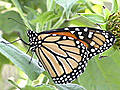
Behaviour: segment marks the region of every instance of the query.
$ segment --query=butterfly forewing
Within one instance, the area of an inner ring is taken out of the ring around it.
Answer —
[[[48,31],[43,32],[39,33],[31,32],[33,33],[28,34],[29,37],[31,41],[30,42],[32,46],[30,46],[34,49],[35,47],[35,52],[38,57],[38,58],[44,67],[50,74],[53,79],[54,82],[59,84],[68,83],[69,83],[74,80],[80,75],[83,73],[87,65],[88,61],[91,58],[96,55],[103,52],[111,47],[115,41],[115,39],[114,35],[110,33],[110,32],[92,28],[82,27],[67,27],[69,28],[65,28]],[[34,34],[37,34],[35,38],[37,39],[35,40],[32,39],[34,38],[29,36],[33,36],[31,34],[35,35]]]
[[[65,83],[69,83],[74,80],[81,74],[84,72],[86,65],[87,67],[87,50],[85,46],[80,41],[78,44],[76,43],[77,41],[76,39],[67,37],[68,36],[58,35],[56,33],[56,37],[55,34],[50,34],[52,35],[46,37],[42,43],[41,47],[36,49],[36,53],[39,59],[42,61],[43,65],[50,74],[53,79],[54,82],[57,83],[61,84]],[[79,47],[76,46],[80,45],[79,46]],[[86,53],[86,54],[82,54],[85,53]]]
[[[107,31],[100,30],[98,29],[83,27],[76,27],[72,28],[74,27],[71,27],[63,29],[67,31],[68,31],[74,35],[75,35],[75,40],[77,37],[77,40],[79,40],[75,43],[79,43],[78,41],[79,41],[83,43],[87,48],[88,52],[87,50],[88,54],[88,59],[89,59],[94,56],[98,54],[103,52],[108,49],[114,44],[115,40],[115,38],[113,34]]]

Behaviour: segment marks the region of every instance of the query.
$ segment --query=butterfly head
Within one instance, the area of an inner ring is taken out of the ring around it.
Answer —
[[[39,43],[40,41],[38,39],[38,34],[36,32],[29,30],[27,31],[27,35],[29,38],[29,44],[31,48],[32,52],[33,51],[39,46],[40,46],[41,43]]]

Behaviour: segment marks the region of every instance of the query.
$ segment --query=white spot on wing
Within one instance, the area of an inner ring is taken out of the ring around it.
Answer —
[[[106,47],[106,44],[104,44],[104,47]]]
[[[66,36],[63,36],[63,39],[66,39]]]
[[[38,44],[42,43],[40,42],[42,41],[38,41]]]
[[[71,31],[72,35],[75,31]]]
[[[96,43],[92,41],[90,44],[92,46],[96,45],[94,44]]]
[[[107,39],[106,40],[109,44],[109,40]]]
[[[108,38],[108,35],[105,35],[106,38]]]
[[[81,33],[83,32],[78,32],[79,35],[83,34]]]
[[[84,31],[87,32],[88,30],[88,28],[85,28]]]
[[[35,38],[36,37],[33,37],[33,41]]]
[[[75,42],[78,44],[81,42],[77,41]]]
[[[80,48],[80,45],[76,46],[79,48]]]
[[[93,32],[89,32],[88,37],[91,38],[92,38],[92,36]]]
[[[80,31],[80,29],[79,28],[75,28],[75,31]]]
[[[84,53],[84,50],[82,50],[82,53]]]
[[[95,49],[91,49],[91,52],[95,52]]]
[[[110,40],[112,43],[113,39],[113,38],[111,38]]]
[[[52,34],[52,36],[56,36],[56,34]]]
[[[36,37],[37,36],[39,35],[35,33]]]
[[[64,28],[64,30],[69,30],[69,28]]]
[[[85,37],[83,36],[79,36],[80,39],[83,39]]]
[[[70,37],[68,37],[69,39],[74,40],[74,38]]]

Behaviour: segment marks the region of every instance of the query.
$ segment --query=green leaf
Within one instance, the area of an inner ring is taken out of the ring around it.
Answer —
[[[106,53],[108,57],[104,58],[103,58],[100,60],[98,60],[98,56],[97,56],[90,60],[87,67],[85,72],[78,78],[80,80],[78,80],[80,84],[80,85],[84,86],[87,90],[119,90],[120,88],[120,71],[119,73],[120,69],[120,51],[114,51],[111,47],[111,50],[108,50],[104,53]]]
[[[55,5],[55,1],[53,0],[47,0],[47,11],[52,11],[53,10]]]
[[[19,13],[21,17],[24,21],[25,25],[31,30],[32,30],[31,26],[29,25],[28,21],[25,17],[20,5],[18,1],[19,0],[11,0],[15,6],[17,8]]]
[[[74,5],[78,0],[55,0],[55,2],[61,6],[66,10]]]
[[[83,0],[86,2],[86,6],[92,13],[96,13],[95,12],[92,8],[92,3],[91,5],[90,1],[86,0]]]
[[[90,20],[84,16],[76,16],[78,17],[71,18],[69,22],[71,26],[72,25],[81,26],[81,27],[83,26],[86,27],[84,26],[89,27],[96,27],[97,26],[96,23],[95,23],[91,20]]]
[[[105,21],[103,16],[95,14],[91,14],[81,13],[81,15],[86,17],[95,23],[104,23]]]
[[[16,87],[20,89],[22,89],[16,84],[17,83],[12,80],[8,79],[9,82]]]
[[[38,15],[36,19],[32,20],[32,23],[36,23],[39,22],[42,27],[44,27],[44,23],[45,24],[51,20],[52,20],[58,17],[59,16],[55,15],[53,11],[47,11],[49,12],[45,12],[39,15],[39,17]]]
[[[103,8],[103,14],[105,18],[105,20],[107,20],[111,14],[110,10],[108,8],[104,7]]]
[[[119,9],[119,8],[117,0],[112,0],[112,8],[111,12],[113,13],[117,13]]]
[[[59,90],[87,90],[85,88],[79,85],[75,84],[56,84],[56,86],[58,89]]]
[[[41,85],[38,87],[26,86],[26,87],[21,90],[56,90],[53,86],[49,85]]]
[[[1,74],[2,66],[5,64],[10,64],[10,63],[9,59],[4,56],[4,55],[0,53],[0,72]]]
[[[7,18],[12,18],[16,20],[17,20],[17,21],[22,23],[22,21],[18,13],[14,11],[9,11],[7,12],[6,12],[2,14],[0,14],[0,26],[2,31],[6,33],[10,33],[14,31],[19,31],[19,33],[22,29],[25,30],[25,26],[22,25],[13,20]]]
[[[5,56],[10,59],[13,63],[26,73],[31,80],[35,80],[39,75],[41,73],[44,71],[42,67],[41,69],[40,65],[39,67],[38,64],[37,60],[33,59],[32,60],[31,64],[29,64],[29,62],[31,58],[31,57],[26,54],[20,50],[15,47],[15,46],[11,44],[6,44],[1,42],[4,42],[9,43],[6,41],[1,37],[0,38],[0,52]]]
[[[27,19],[30,20],[34,19],[37,15],[37,11],[36,11],[33,9],[29,7],[25,6],[27,14]]]
[[[73,6],[78,0],[55,0],[56,3],[63,7],[66,13],[67,20],[68,18],[69,20],[69,16],[71,12],[71,9]]]

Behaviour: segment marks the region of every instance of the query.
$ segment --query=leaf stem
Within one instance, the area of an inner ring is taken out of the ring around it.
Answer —
[[[19,3],[18,0],[11,0],[15,6],[18,10],[18,11],[24,22],[27,27],[31,30],[32,30],[31,26],[29,25],[28,21],[24,16],[23,12]]]
[[[61,17],[60,18],[52,28],[53,29],[57,28],[66,20],[64,18],[65,10],[64,10]]]
[[[95,13],[93,9],[92,10],[90,2],[86,2],[86,7],[93,13]]]
[[[13,85],[21,90],[21,88],[13,81],[9,79],[7,80]]]

